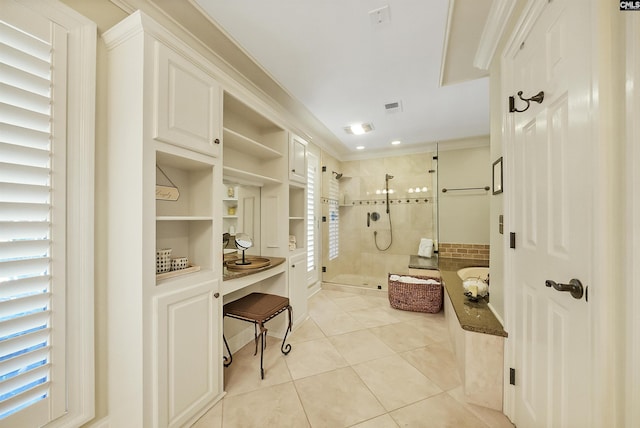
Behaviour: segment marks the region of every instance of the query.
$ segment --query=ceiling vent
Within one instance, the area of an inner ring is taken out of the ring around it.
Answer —
[[[372,25],[376,26],[379,25],[386,24],[390,22],[390,10],[388,5],[387,5],[380,8],[372,10],[368,12]]]
[[[385,112],[390,113],[394,113],[401,112],[402,110],[402,103],[399,99],[398,101],[389,102],[384,104],[384,106]]]

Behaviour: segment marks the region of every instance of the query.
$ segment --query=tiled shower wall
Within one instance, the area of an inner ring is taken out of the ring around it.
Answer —
[[[436,225],[433,192],[435,174],[431,173],[433,152],[415,155],[394,157],[390,158],[342,162],[339,167],[343,177],[339,182],[340,193],[339,258],[330,261],[325,259],[323,263],[327,270],[323,275],[323,281],[371,287],[381,285],[386,288],[388,272],[403,273],[408,269],[409,255],[417,254],[420,238],[434,238]],[[382,251],[376,248],[373,231],[377,231],[377,243],[380,248],[385,248],[389,245],[391,234],[384,193],[378,193],[385,187],[385,174],[394,175],[388,186],[395,191],[390,196],[390,213],[393,232],[393,242],[388,250]],[[380,220],[367,222],[368,214],[380,214]]]

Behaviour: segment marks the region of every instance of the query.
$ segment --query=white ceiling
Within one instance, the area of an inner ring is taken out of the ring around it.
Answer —
[[[347,153],[370,153],[393,150],[432,147],[434,143],[489,134],[489,93],[487,72],[473,68],[472,63],[492,0],[457,0],[451,5],[445,0],[194,0],[217,25],[285,89],[303,104],[345,145]],[[364,135],[348,135],[342,128],[356,122],[372,123],[374,130]],[[389,21],[381,23],[372,20],[368,12],[388,6]],[[402,103],[402,112],[387,113],[383,105],[397,101]],[[399,140],[403,143],[392,148],[392,140]],[[356,146],[365,146],[364,152],[356,152]]]

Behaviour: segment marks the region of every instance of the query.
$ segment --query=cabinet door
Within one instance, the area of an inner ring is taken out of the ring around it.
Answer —
[[[155,138],[170,143],[209,155],[219,156],[220,150],[221,116],[221,93],[219,85],[213,78],[185,57],[157,42],[156,47],[156,73],[157,71],[155,102]]]
[[[302,183],[306,183],[307,179],[306,163],[307,157],[307,142],[296,136],[292,136],[290,140],[289,155],[289,160],[290,172],[289,176],[290,180]]]
[[[219,281],[213,280],[158,296],[154,299],[154,353],[157,384],[155,392],[158,426],[175,427],[182,426],[216,398],[222,391],[221,373],[222,361],[220,346],[221,330],[220,308],[221,300],[218,293]]]
[[[308,292],[306,262],[306,252],[301,252],[289,258],[289,265],[288,276],[289,284],[290,302],[293,308],[294,320],[294,325],[295,325],[307,318],[308,308],[307,304],[308,296]]]

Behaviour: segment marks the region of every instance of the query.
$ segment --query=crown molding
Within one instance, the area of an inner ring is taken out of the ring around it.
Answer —
[[[516,0],[494,0],[491,6],[479,43],[473,63],[476,68],[483,70],[488,70],[495,54],[495,52],[505,30],[508,21],[516,4]]]

